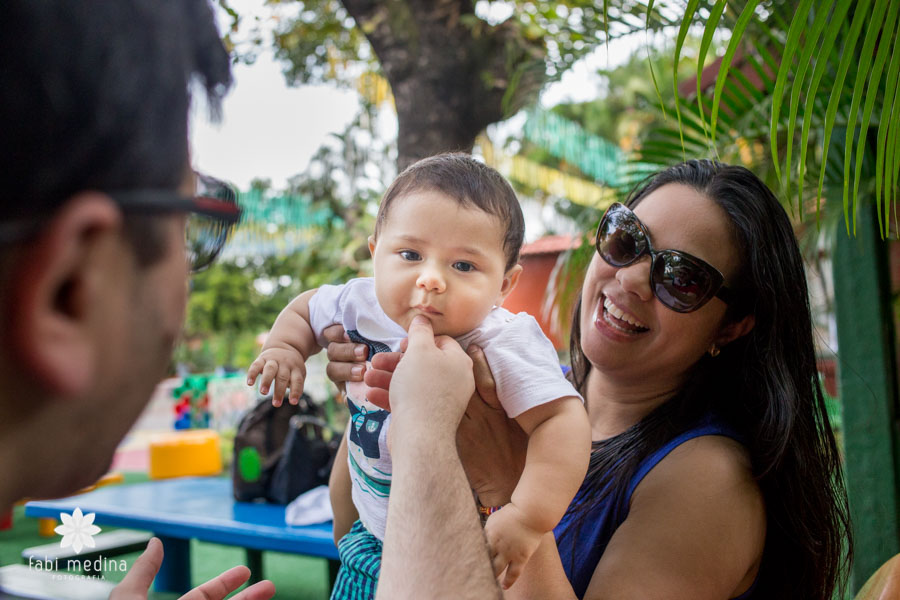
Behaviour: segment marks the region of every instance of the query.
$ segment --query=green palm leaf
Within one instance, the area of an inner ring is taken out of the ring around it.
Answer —
[[[700,120],[706,133],[706,124],[700,99],[703,95],[701,87],[702,81],[702,73],[704,69],[706,57],[710,46],[713,40],[713,36],[717,28],[726,4],[726,0],[718,0],[711,11],[702,39],[697,61],[697,92],[698,106],[700,110]]]
[[[802,186],[806,168],[806,159],[809,146],[809,134],[813,119],[811,117],[818,98],[818,89],[830,61],[821,59],[816,61],[812,76],[807,90],[800,144],[800,161],[798,167],[798,185],[801,186],[800,194],[802,198]],[[837,0],[831,20],[826,29],[824,38],[819,50],[819,57],[827,57],[835,50],[835,41],[842,26],[847,13],[853,0]],[[830,129],[826,126],[826,134],[824,142],[827,146]],[[840,94],[840,86],[836,86],[833,91]]]
[[[857,130],[855,126],[863,93],[867,79],[864,75],[856,78],[853,92],[845,142],[843,185],[843,210],[848,236],[850,232],[850,220],[849,212],[851,205],[849,189],[851,164],[853,160],[853,138]],[[879,47],[877,56],[872,54],[881,29],[872,26],[866,35],[860,57],[860,73],[868,73],[874,55],[875,63],[870,82],[876,82],[875,89],[880,78],[891,44],[883,44]],[[856,234],[856,212],[858,199],[859,179],[861,171],[867,131],[876,94],[868,94],[863,111],[863,120],[859,132],[859,139],[856,149],[856,167],[853,179],[852,207],[853,211],[853,234]],[[873,13],[873,22],[881,23],[889,3],[890,9],[883,30],[887,36],[892,31],[900,3],[883,0],[877,0]],[[879,219],[881,211],[879,203],[878,207]]]
[[[722,90],[729,72],[732,60],[740,42],[744,32],[748,25],[760,0],[750,0],[746,5],[743,10],[734,29],[720,67],[715,86],[710,123],[711,135],[712,144],[715,144],[720,101],[722,98]]]
[[[770,144],[776,177],[781,180],[781,172],[778,157],[778,126],[785,87],[792,63],[792,61],[785,58],[781,63],[778,73],[773,96],[772,113],[770,133]],[[812,5],[812,0],[803,0],[798,8],[790,26],[783,56],[787,57],[796,55],[800,42],[800,37],[806,23],[806,18]]]
[[[694,15],[699,5],[699,0],[688,0],[688,2],[676,40],[674,62],[676,67],[673,82],[673,87],[675,94],[675,106],[679,127],[679,132],[682,128],[682,122],[679,98],[678,89],[678,82],[677,67],[683,46]],[[686,159],[686,150],[684,153]]]
[[[863,24],[869,17],[869,7],[872,0],[860,0],[853,17],[848,35],[846,36],[835,84],[832,88],[832,92],[827,106],[825,121],[825,130],[823,142],[823,164],[827,161],[830,140],[837,112],[839,102],[842,95],[844,81],[851,62],[856,56],[855,49]],[[817,210],[817,224],[820,206],[820,202],[825,174],[824,166],[820,172],[819,182],[816,194]],[[849,125],[848,130],[851,136],[853,127]],[[849,10],[850,0],[844,0]],[[833,39],[828,32],[827,40]],[[871,50],[868,56],[871,57]],[[861,71],[866,72],[867,68]]]
[[[887,226],[890,210],[891,193],[889,188],[890,178],[886,175],[891,171],[890,162],[886,170],[885,164],[888,135],[892,122],[896,124],[896,114],[895,107],[898,101],[897,94],[897,80],[900,69],[900,41],[899,36],[895,36],[892,56],[888,71],[882,110],[877,135],[875,186],[875,202],[880,202],[882,198],[882,183],[885,183],[883,201],[884,210],[882,224],[885,234],[889,231]]]

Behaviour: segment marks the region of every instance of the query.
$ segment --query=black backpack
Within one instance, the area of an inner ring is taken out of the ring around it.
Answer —
[[[326,484],[340,437],[333,432],[322,417],[320,409],[307,394],[303,394],[298,405],[289,404],[286,397],[281,407],[274,407],[269,398],[264,398],[240,420],[235,438],[232,468],[233,493],[236,500],[245,502],[263,500],[285,505],[300,494],[319,485]]]

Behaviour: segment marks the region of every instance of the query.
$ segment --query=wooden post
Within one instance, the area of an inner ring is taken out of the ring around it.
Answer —
[[[890,557],[900,552],[900,536],[898,530],[898,466],[896,451],[898,447],[897,394],[895,372],[894,335],[887,250],[878,232],[875,208],[870,202],[860,206],[857,237],[848,237],[841,222],[836,233],[833,263],[837,328],[840,395],[843,411],[845,474],[849,496],[855,548],[851,587],[854,592]]]

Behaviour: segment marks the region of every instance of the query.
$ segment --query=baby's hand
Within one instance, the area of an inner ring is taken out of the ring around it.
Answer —
[[[273,405],[277,407],[282,404],[286,390],[290,389],[289,403],[295,405],[299,404],[299,399],[302,394],[306,371],[304,359],[298,351],[281,348],[269,348],[263,350],[250,366],[248,370],[247,384],[252,386],[261,372],[260,389],[261,394],[267,394],[270,386],[274,379]]]
[[[525,565],[536,550],[545,532],[536,530],[530,526],[525,514],[511,502],[490,516],[485,524],[485,532],[490,548],[490,552],[495,576],[499,577],[505,569],[506,573],[502,581],[502,589],[509,589],[520,576]]]

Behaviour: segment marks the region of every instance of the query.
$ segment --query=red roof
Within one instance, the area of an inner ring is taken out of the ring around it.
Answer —
[[[521,255],[557,254],[572,248],[577,247],[580,243],[580,238],[576,239],[571,235],[555,235],[541,238],[531,243],[525,244],[522,248]]]
[[[731,67],[733,69],[739,70],[756,90],[763,90],[765,86],[757,71],[745,56],[743,45],[739,46],[733,57]],[[701,74],[701,89],[705,91],[714,87],[723,58],[719,57],[704,68]],[[695,75],[678,83],[679,95],[684,98],[696,97],[697,83],[697,77]],[[762,67],[769,77],[774,78],[775,74],[768,64],[763,63]]]

